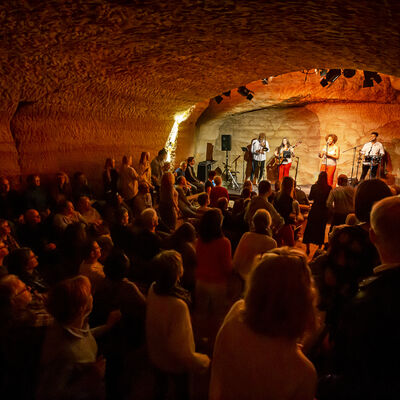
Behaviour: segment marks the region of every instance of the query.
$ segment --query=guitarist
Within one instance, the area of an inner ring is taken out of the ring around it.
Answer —
[[[279,147],[277,147],[274,154],[277,159],[277,164],[279,167],[279,181],[282,181],[284,176],[285,177],[289,176],[289,172],[292,164],[292,158],[294,155],[294,147],[296,146],[291,146],[289,141],[287,138],[283,138],[281,143]]]

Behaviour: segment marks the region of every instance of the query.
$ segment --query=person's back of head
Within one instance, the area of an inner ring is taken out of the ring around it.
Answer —
[[[143,210],[140,215],[140,221],[143,228],[149,230],[149,231],[153,231],[158,224],[158,217],[156,211],[152,208],[148,208],[144,210]]]
[[[173,243],[177,245],[181,244],[185,242],[194,242],[196,238],[196,231],[194,227],[191,223],[187,222],[185,222],[172,234],[170,238]]]
[[[228,209],[229,200],[225,197],[220,197],[217,201],[217,208],[224,212],[225,211]]]
[[[164,158],[167,154],[167,150],[166,152],[165,148],[163,148],[158,151],[158,157],[160,158]]]
[[[57,322],[62,325],[66,325],[70,324],[80,317],[88,314],[91,310],[92,305],[91,300],[91,285],[89,279],[81,275],[60,282],[53,287],[49,292],[47,303],[47,309]]]
[[[266,234],[269,227],[270,227],[271,223],[271,218],[270,214],[267,210],[263,209],[258,209],[253,216],[252,221],[255,233]]]
[[[214,179],[213,179],[216,186],[221,186],[222,184],[222,180],[220,176],[215,176]]]
[[[318,176],[317,182],[315,183],[319,186],[326,187],[328,186],[328,179],[327,181],[328,176],[326,171],[321,171]]]
[[[198,204],[202,207],[207,206],[209,203],[209,197],[207,193],[202,193],[198,196],[197,200]]]
[[[381,257],[382,263],[400,263],[400,198],[396,196],[392,196],[381,200],[372,207],[371,216],[371,225],[370,236],[372,241],[376,246]]]
[[[284,194],[288,196],[292,196],[294,187],[294,179],[290,177],[284,177],[282,181],[280,192],[280,194]]]
[[[263,180],[259,183],[258,188],[258,192],[260,196],[268,195],[271,190],[271,184],[270,182],[266,180]]]
[[[348,177],[344,174],[340,174],[338,178],[338,186],[347,186],[348,184]]]
[[[378,201],[384,198],[391,196],[392,194],[389,187],[382,181],[378,179],[370,179],[362,182],[357,186],[354,199],[355,213],[359,221],[369,223],[370,221],[370,214],[373,204]]]
[[[303,336],[306,331],[315,327],[316,315],[315,302],[316,296],[311,275],[305,255],[299,250],[291,248],[281,248],[267,252],[252,272],[245,298],[245,306],[244,317],[245,323],[255,332],[270,337],[279,337],[291,340],[297,340]]]
[[[245,188],[244,187],[241,194],[241,198],[246,199],[250,198],[251,196],[251,189],[248,187]]]
[[[217,174],[215,170],[213,170],[209,172],[208,177],[209,180],[213,180],[216,176]]]
[[[223,236],[222,229],[222,221],[223,219],[221,210],[217,208],[212,208],[204,213],[200,220],[198,230],[200,239],[204,242],[210,242]]]
[[[183,270],[182,257],[177,251],[173,250],[166,250],[161,252],[156,256],[154,258],[154,265],[156,269],[156,282],[154,286],[154,290],[156,294],[161,295],[168,295],[174,287],[179,279],[183,274]]]
[[[25,274],[30,258],[32,251],[29,247],[25,247],[15,249],[5,258],[4,262],[7,267],[9,273],[16,275],[20,277]]]
[[[178,176],[176,179],[176,184],[181,186],[185,186],[187,184],[186,179],[184,176]]]
[[[124,278],[128,276],[129,266],[130,268],[130,262],[127,256],[122,250],[114,249],[109,256],[105,262],[104,266],[104,270],[105,276],[109,279],[113,281],[120,281]]]

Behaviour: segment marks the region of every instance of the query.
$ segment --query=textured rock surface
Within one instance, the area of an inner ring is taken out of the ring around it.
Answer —
[[[267,76],[316,67],[340,67],[368,69],[400,77],[400,37],[399,30],[400,8],[398,0],[353,2],[349,0],[324,2],[294,0],[273,2],[222,0],[145,1],[65,0],[38,2],[27,0],[6,0],[0,3],[0,133],[1,172],[11,175],[64,168],[69,171],[80,169],[93,176],[106,155],[120,156],[131,151],[136,158],[141,150],[150,150],[153,155],[165,142],[172,126],[174,114],[221,92]],[[194,116],[184,123],[185,131],[179,143],[178,152],[192,148]]]

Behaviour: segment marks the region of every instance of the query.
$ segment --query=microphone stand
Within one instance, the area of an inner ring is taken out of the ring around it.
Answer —
[[[347,152],[348,151],[353,150],[353,156],[352,167],[350,180],[353,184],[353,175],[355,160],[356,150],[357,148],[362,146],[363,145],[358,145],[353,147],[352,147],[342,152],[343,153]],[[355,179],[357,179],[359,163],[357,161],[357,168],[356,175]]]
[[[294,181],[297,182],[297,178],[299,163],[299,158],[301,157],[295,156],[293,157],[297,159],[297,163],[296,168]]]

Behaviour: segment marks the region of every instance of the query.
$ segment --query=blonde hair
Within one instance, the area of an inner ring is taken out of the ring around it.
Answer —
[[[307,331],[313,329],[316,324],[316,293],[306,257],[300,250],[285,247],[273,250],[265,255],[254,269],[249,280],[249,285],[245,297],[244,320],[254,332],[271,337],[282,337],[295,340],[302,338]]]

